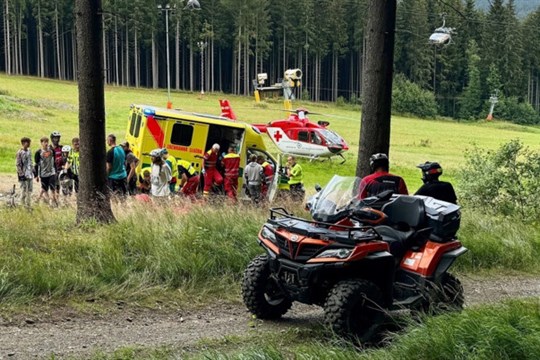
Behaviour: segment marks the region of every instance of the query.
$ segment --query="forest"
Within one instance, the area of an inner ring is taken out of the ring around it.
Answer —
[[[201,10],[188,9],[184,0],[103,0],[102,20],[105,78],[107,83],[118,86],[167,88],[167,59],[170,65],[170,85],[173,90],[202,91],[219,91],[248,95],[253,91],[252,81],[261,71],[268,74],[268,84],[278,83],[286,69],[301,68],[304,77],[296,95],[306,100],[361,104],[362,69],[365,59],[364,29],[367,0],[200,0]],[[438,115],[460,119],[485,117],[492,94],[498,98],[495,115],[518,123],[535,124],[540,122],[540,9],[524,14],[525,2],[513,0],[492,0],[480,7],[474,0],[398,0],[396,31],[394,105],[395,111],[429,117]],[[0,70],[8,74],[19,74],[73,81],[77,72],[73,0],[0,0],[2,25],[0,29]],[[449,45],[432,46],[427,39],[442,23],[455,30]]]

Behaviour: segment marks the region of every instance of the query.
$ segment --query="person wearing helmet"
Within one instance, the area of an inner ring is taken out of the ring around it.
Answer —
[[[136,195],[137,189],[137,182],[136,169],[139,163],[139,159],[135,156],[132,150],[131,150],[129,142],[125,141],[119,145],[124,149],[125,155],[125,165],[126,169],[127,177],[126,181],[129,195]]]
[[[198,172],[194,168],[191,163],[185,160],[179,159],[177,162],[180,179],[180,194],[190,197],[194,197],[196,195],[200,179]]]
[[[178,166],[176,158],[170,154],[166,148],[162,149],[163,154],[163,158],[170,168],[172,177],[169,183],[170,191],[173,195],[174,195],[176,191],[176,187],[178,180],[179,174],[178,170]]]
[[[59,131],[53,131],[50,135],[51,144],[50,147],[54,154],[54,165],[56,173],[55,183],[56,189],[56,193],[59,193],[60,189],[60,183],[58,177],[60,173],[63,169],[65,164],[65,158],[63,157],[62,150],[63,146],[60,143],[61,135]]]
[[[365,177],[361,180],[359,198],[362,199],[368,197],[377,195],[386,190],[392,190],[396,193],[401,194],[408,195],[408,189],[402,177],[389,173],[389,160],[387,155],[383,153],[376,153],[371,156],[369,160],[370,162],[371,174]]]
[[[107,153],[106,158],[106,168],[108,179],[109,187],[112,193],[123,196],[127,195],[127,175],[125,163],[126,158],[124,149],[120,146],[116,144],[116,137],[113,133],[107,136],[107,143],[110,148]]]
[[[210,150],[207,151],[204,155],[204,184],[203,195],[208,196],[213,185],[221,186],[223,182],[223,178],[219,171],[217,167],[219,160],[219,156],[220,144],[215,143]]]
[[[439,181],[439,177],[443,171],[441,166],[436,162],[426,162],[416,166],[422,170],[422,180],[424,183],[417,191],[414,195],[420,195],[432,197],[436,199],[452,203],[457,205],[457,197],[453,186],[447,182]]]
[[[72,143],[71,150],[68,155],[66,163],[64,169],[68,171],[74,183],[74,189],[76,193],[78,193],[79,187],[79,172],[80,160],[79,162],[80,156],[80,141],[78,137],[72,138]]]
[[[172,178],[171,170],[169,166],[163,159],[163,153],[162,149],[155,149],[150,152],[150,156],[152,160],[151,173],[151,195],[155,197],[166,197],[170,195],[170,190],[169,183]]]

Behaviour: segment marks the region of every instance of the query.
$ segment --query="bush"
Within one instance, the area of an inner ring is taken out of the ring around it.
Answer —
[[[495,108],[494,112],[496,117],[510,121],[518,124],[527,125],[532,125],[540,123],[540,116],[529,103],[521,102],[515,97],[511,97],[509,98],[505,98],[498,103]]]
[[[518,215],[522,220],[532,220],[537,218],[540,213],[540,208],[538,204],[540,200],[540,154],[530,150],[518,140],[514,140],[502,145],[497,151],[486,150],[475,147],[465,153],[466,163],[461,172],[459,189],[462,195],[463,202],[473,207],[479,208],[488,213],[496,213],[506,216]]]
[[[393,112],[404,114],[410,114],[418,116],[422,118],[434,118],[437,114],[437,106],[434,94],[421,88],[407,79],[402,75],[397,75],[394,80],[392,104],[392,108]]]

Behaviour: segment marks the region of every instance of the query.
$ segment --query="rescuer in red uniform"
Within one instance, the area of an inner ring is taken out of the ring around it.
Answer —
[[[240,161],[240,157],[235,151],[234,147],[230,146],[228,149],[228,153],[224,157],[222,161],[223,166],[225,174],[224,185],[225,191],[227,195],[233,202],[237,202],[237,196],[238,182]]]
[[[257,162],[262,166],[265,179],[265,181],[262,185],[261,192],[261,197],[266,200],[268,189],[271,185],[273,181],[274,175],[274,171],[273,167],[270,163],[266,161],[265,157],[261,155],[257,155]]]
[[[205,170],[204,179],[204,186],[203,195],[208,196],[214,183],[219,187],[223,182],[223,178],[219,172],[217,168],[217,164],[219,159],[219,155],[220,145],[216,143],[212,147],[212,148],[205,153],[204,158],[204,172]]]
[[[389,173],[389,160],[386,154],[380,153],[371,155],[370,160],[370,166],[372,174],[365,177],[361,180],[359,198],[362,199],[368,197],[377,195],[382,192],[388,190],[392,190],[396,194],[408,195],[407,187],[403,179],[399,176]]]

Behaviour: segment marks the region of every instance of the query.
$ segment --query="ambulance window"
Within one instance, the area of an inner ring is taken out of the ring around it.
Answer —
[[[132,136],[134,133],[134,129],[136,121],[136,116],[138,115],[134,111],[131,117],[130,128],[129,132]]]
[[[137,116],[137,120],[135,125],[134,134],[133,136],[136,137],[138,137],[140,132],[141,122],[142,118],[141,114],[138,114]]]
[[[308,132],[304,131],[299,131],[298,134],[298,141],[300,141],[307,142],[309,137],[308,136]]]
[[[182,124],[174,124],[172,131],[171,138],[170,142],[175,145],[186,146],[190,146],[192,141],[193,131],[193,126]]]

